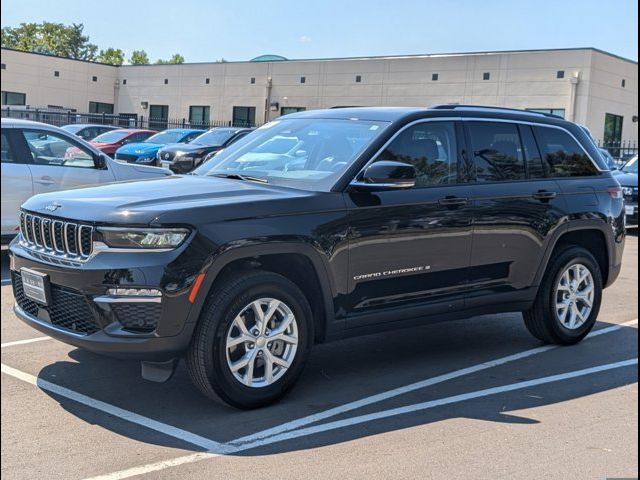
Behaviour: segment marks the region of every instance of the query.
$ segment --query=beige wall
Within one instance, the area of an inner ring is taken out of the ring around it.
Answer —
[[[567,118],[587,125],[597,139],[603,137],[605,112],[624,116],[623,140],[638,140],[638,123],[632,123],[632,117],[638,114],[637,63],[591,49],[347,59],[305,60],[278,62],[241,62],[113,67],[31,54],[2,50],[2,62],[8,65],[2,72],[2,89],[27,93],[27,103],[35,106],[60,105],[86,111],[90,100],[116,104],[116,112],[149,115],[140,103],[168,105],[170,118],[189,118],[189,105],[209,105],[211,120],[227,121],[231,119],[233,106],[255,106],[257,123],[264,120],[268,80],[272,79],[271,102],[278,102],[280,106],[322,108],[344,105],[380,106],[427,106],[440,103],[457,103],[491,105],[518,108],[565,108]],[[555,78],[558,70],[565,70],[565,79]],[[490,81],[483,80],[483,72],[490,72]],[[269,119],[278,116],[280,112],[268,112]],[[61,72],[60,79],[52,76],[55,69]],[[91,82],[92,75],[98,75],[99,82]],[[431,81],[434,73],[439,75],[438,81]],[[360,75],[363,81],[356,83],[355,76]],[[299,81],[302,76],[307,77],[304,85]],[[620,86],[624,77],[627,86]]]

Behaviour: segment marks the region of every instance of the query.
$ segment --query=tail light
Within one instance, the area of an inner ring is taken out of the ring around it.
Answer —
[[[609,196],[613,199],[622,199],[623,197],[623,189],[620,187],[610,187],[612,188],[608,188],[608,192]]]

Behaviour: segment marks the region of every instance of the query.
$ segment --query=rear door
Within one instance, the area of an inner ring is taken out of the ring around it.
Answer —
[[[69,136],[61,133],[34,129],[23,129],[18,139],[24,152],[32,158],[29,167],[33,180],[33,194],[44,193],[82,186],[98,185],[115,180],[113,173],[107,168],[98,168],[95,164],[92,152]],[[67,155],[67,151],[74,149],[74,156]],[[57,148],[49,148],[53,144]]]
[[[471,291],[467,301],[470,308],[486,303],[494,303],[502,301],[516,301],[519,293],[527,297],[542,259],[547,238],[559,225],[565,211],[565,203],[555,179],[549,177],[544,165],[530,125],[498,121],[484,121],[464,120],[468,145],[475,167],[475,181],[472,188],[473,204],[473,245],[469,272]]]
[[[20,207],[33,193],[33,185],[31,172],[28,165],[31,157],[19,154],[20,149],[16,147],[16,130],[9,128],[1,130],[1,185],[2,199],[1,203],[2,231],[3,236],[13,235],[17,233],[19,211]]]

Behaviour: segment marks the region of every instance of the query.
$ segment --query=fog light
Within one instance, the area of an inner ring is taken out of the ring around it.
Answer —
[[[156,297],[160,297],[162,294],[159,289],[139,288],[112,288],[107,291],[108,295],[121,296],[137,296]]]

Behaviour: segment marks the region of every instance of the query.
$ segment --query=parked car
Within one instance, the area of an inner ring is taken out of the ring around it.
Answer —
[[[625,211],[621,187],[604,162],[595,144],[578,125],[544,114],[495,108],[446,105],[430,108],[351,108],[300,112],[266,124],[191,173],[141,183],[131,182],[36,196],[22,205],[21,236],[10,245],[11,271],[17,316],[29,325],[67,343],[103,354],[142,360],[142,377],[157,381],[170,379],[178,359],[184,358],[193,383],[206,397],[220,398],[237,407],[254,408],[274,402],[296,383],[314,343],[379,331],[498,312],[524,312],[524,323],[533,336],[545,342],[568,345],[581,341],[595,325],[604,291],[619,276],[625,239]],[[296,147],[277,154],[265,146],[282,137],[296,139]]]
[[[131,166],[115,162],[83,140],[57,127],[31,121],[3,118],[1,126],[2,136],[2,173],[1,177],[2,203],[2,244],[6,243],[17,234],[19,223],[18,219],[21,204],[34,194],[52,192],[87,185],[98,185],[117,180],[143,179],[171,175],[170,171],[155,167]],[[72,160],[65,156],[65,152],[73,147],[77,153]]]
[[[638,157],[637,155],[630,160],[619,170],[614,173],[616,178],[622,186],[625,202],[627,225],[637,227],[638,225]]]
[[[136,143],[129,143],[116,150],[115,155],[115,159],[131,163],[135,163],[151,165],[159,165],[156,156],[159,149],[167,145],[176,145],[190,142],[197,137],[205,132],[205,130],[199,129],[168,129],[153,135],[142,142]]]
[[[126,144],[142,142],[151,136],[157,133],[157,131],[140,129],[117,129],[99,135],[90,142],[92,146],[109,156],[113,157],[117,149]],[[72,156],[77,152],[72,151],[67,153]]]
[[[86,141],[90,141],[99,135],[114,130],[121,128],[114,126],[109,125],[93,124],[70,124],[61,127],[62,129],[79,137]]]
[[[249,128],[242,128],[224,127],[211,129],[186,144],[173,145],[169,145],[160,149],[157,154],[157,158],[160,166],[171,169],[173,172],[181,174],[190,172],[202,163],[207,155],[223,149],[250,133],[253,129]]]

